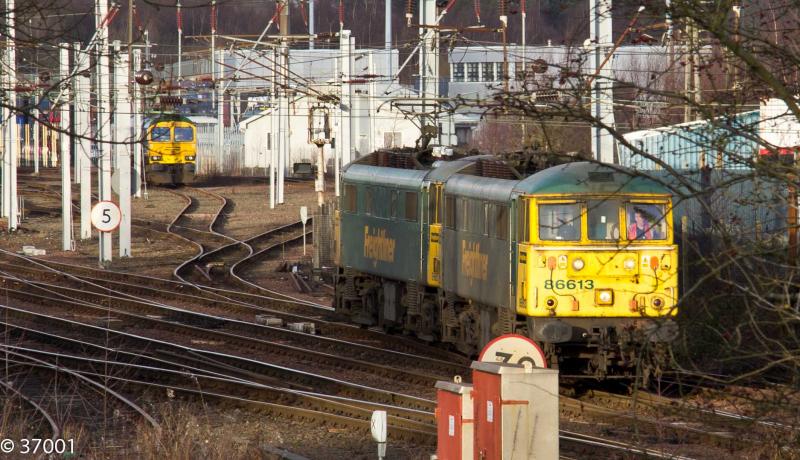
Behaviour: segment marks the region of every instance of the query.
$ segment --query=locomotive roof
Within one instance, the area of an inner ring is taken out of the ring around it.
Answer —
[[[445,182],[449,177],[473,163],[479,157],[475,156],[462,158],[456,160],[444,161],[439,161],[434,163],[434,167],[427,175],[426,180],[432,182]]]
[[[575,162],[549,168],[532,175],[516,184],[514,191],[521,194],[577,194],[581,193],[590,194],[633,194],[642,193],[669,194],[670,192],[664,185],[633,170],[617,166],[611,167],[593,162]]]
[[[455,175],[446,181],[445,194],[454,194],[463,197],[492,201],[505,202],[509,201],[512,192],[519,181],[514,180],[480,177],[465,175]]]
[[[423,180],[429,170],[403,169],[357,164],[352,163],[348,165],[343,173],[343,179],[348,182],[354,182],[368,184],[389,185],[389,184],[400,187],[415,188],[420,188]]]

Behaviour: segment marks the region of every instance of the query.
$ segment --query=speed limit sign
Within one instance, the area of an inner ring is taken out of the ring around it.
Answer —
[[[94,205],[91,211],[91,223],[99,232],[113,232],[120,225],[121,217],[121,212],[118,206],[114,203],[110,201],[100,201]]]
[[[547,368],[547,361],[542,350],[534,341],[527,337],[517,334],[507,334],[496,338],[489,342],[484,348],[480,354],[478,360],[484,362],[501,362],[541,368]]]

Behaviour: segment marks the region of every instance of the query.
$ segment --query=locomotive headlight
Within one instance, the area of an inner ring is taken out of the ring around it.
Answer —
[[[582,270],[585,266],[585,262],[584,262],[580,257],[576,258],[572,261],[572,267],[575,271],[579,271]]]
[[[664,302],[662,298],[655,296],[652,301],[652,305],[654,309],[659,310],[664,306]]]
[[[624,269],[628,270],[632,270],[635,268],[636,264],[636,260],[632,258],[628,258],[624,260],[623,265]]]
[[[595,291],[595,299],[597,305],[613,305],[614,299],[613,290],[609,289],[600,289]]]
[[[150,155],[149,158],[150,160],[155,161],[160,161],[162,159],[161,155]]]
[[[193,161],[195,160],[195,156],[193,155],[186,155],[185,158],[186,161]]]

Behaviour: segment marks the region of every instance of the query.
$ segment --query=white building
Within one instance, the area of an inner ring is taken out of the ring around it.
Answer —
[[[379,148],[414,146],[420,135],[420,119],[418,113],[422,111],[416,89],[396,83],[389,76],[390,72],[396,72],[399,66],[397,50],[371,49],[352,49],[350,56],[350,79],[351,109],[340,110],[339,102],[348,100],[342,94],[343,63],[342,52],[338,49],[289,49],[289,149],[285,172],[290,174],[294,163],[316,161],[318,147],[309,142],[309,115],[313,107],[317,114],[324,110],[328,111],[332,143],[324,147],[326,163],[332,162],[342,113],[350,115],[351,151],[342,153],[342,165]],[[279,99],[274,95],[280,90],[281,71],[274,72],[278,58],[270,51],[250,54],[247,49],[219,51],[224,76],[219,84],[225,90],[223,117],[225,126],[224,164],[218,168],[222,171],[237,171],[243,174],[261,174],[269,167],[273,153],[277,154],[281,111],[276,109]],[[194,85],[200,89],[211,78],[208,60],[183,61],[184,88]],[[433,140],[433,144],[450,145],[455,144],[451,117],[438,119],[441,135]],[[201,148],[197,155],[202,163],[204,154],[209,157],[207,164],[213,164],[218,149],[214,146],[206,152]],[[229,138],[237,138],[236,133],[241,135],[243,145],[233,145]],[[177,69],[166,69],[174,75]]]

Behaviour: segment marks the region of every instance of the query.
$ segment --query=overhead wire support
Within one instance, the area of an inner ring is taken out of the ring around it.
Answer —
[[[390,87],[393,82],[398,79],[402,71],[420,49],[423,43],[425,43],[430,37],[430,35],[434,33],[434,29],[429,26],[438,26],[441,21],[451,8],[455,4],[456,0],[450,0],[447,5],[446,5],[433,23],[425,26],[426,32],[424,36],[420,38],[416,46],[403,63],[398,69],[396,73],[389,81],[385,95],[390,93]],[[409,4],[413,4],[415,0],[408,0]],[[405,16],[408,18],[408,11]]]
[[[77,73],[86,70],[83,68],[90,56],[90,51],[96,47],[101,37],[101,35],[110,25],[113,20],[116,16],[119,10],[119,4],[113,3],[109,8],[108,12],[99,23],[94,33],[87,44],[84,50],[80,55],[80,61],[75,64],[68,78],[74,78]],[[62,88],[53,102],[54,106],[59,104],[65,93],[65,89]]]
[[[280,0],[276,2],[276,11],[267,24],[250,49],[246,58],[245,59],[249,59],[251,53],[255,51],[258,46],[263,44],[262,41],[271,27],[279,17],[282,10],[286,5]],[[244,59],[234,71],[233,74],[234,79],[244,65]],[[231,80],[225,85],[224,90],[227,90],[233,80]]]

